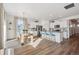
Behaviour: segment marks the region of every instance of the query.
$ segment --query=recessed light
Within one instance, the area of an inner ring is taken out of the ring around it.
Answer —
[[[63,16],[58,16],[61,17]]]
[[[48,16],[53,17],[55,17],[51,14]]]

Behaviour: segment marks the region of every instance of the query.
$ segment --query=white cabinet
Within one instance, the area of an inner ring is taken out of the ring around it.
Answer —
[[[67,39],[68,37],[68,33],[67,32],[63,32],[63,38]]]
[[[58,43],[59,43],[63,40],[62,33],[63,32],[53,32],[53,33],[55,36],[55,40],[54,41]]]

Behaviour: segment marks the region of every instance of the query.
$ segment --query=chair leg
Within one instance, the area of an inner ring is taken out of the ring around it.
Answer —
[[[21,43],[21,46],[25,45],[23,44],[25,43]]]

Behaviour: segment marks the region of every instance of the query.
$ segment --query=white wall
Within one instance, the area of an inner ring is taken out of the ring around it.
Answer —
[[[15,21],[14,16],[13,16],[6,14],[5,20],[6,18],[6,22],[7,28],[6,26],[7,33],[6,31],[7,37],[7,39],[11,39],[16,38],[16,25]],[[8,24],[11,22],[13,24]],[[10,27],[11,30],[9,30]]]

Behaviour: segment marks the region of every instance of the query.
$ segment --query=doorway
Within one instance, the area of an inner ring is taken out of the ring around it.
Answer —
[[[79,19],[72,19],[69,21],[70,25],[69,23],[70,29],[70,36],[77,36],[79,33]]]

